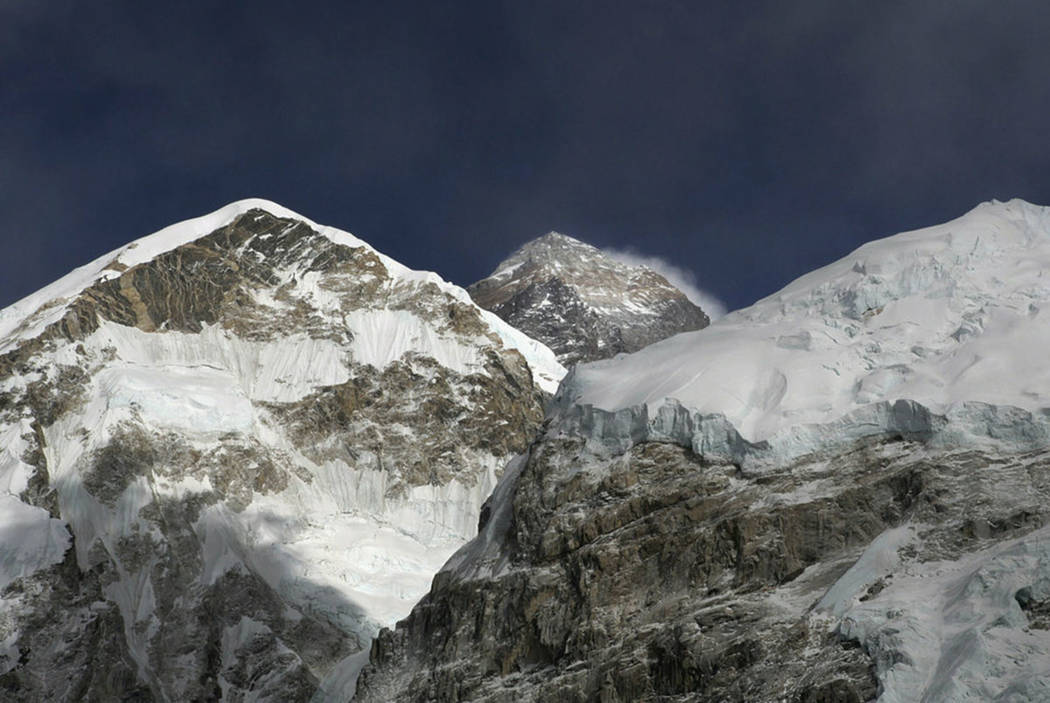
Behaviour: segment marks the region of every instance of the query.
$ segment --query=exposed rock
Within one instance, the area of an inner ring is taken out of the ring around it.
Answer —
[[[631,352],[677,333],[700,329],[710,324],[708,316],[655,271],[618,262],[591,246],[567,236],[552,232],[526,244],[499,265],[491,275],[467,288],[475,302],[550,347],[565,365],[611,357],[623,352]]]
[[[551,353],[471,303],[467,294],[432,275],[408,270],[345,233],[321,227],[271,204],[242,203],[138,241],[0,314],[0,465],[3,484],[0,553],[0,690],[22,700],[337,700],[348,696],[373,633],[408,612],[444,559],[474,534],[478,509],[508,458],[528,447],[561,369]]]
[[[1016,538],[1036,529],[1049,516],[1050,458],[1044,453],[1004,456],[998,450],[928,451],[924,444],[887,437],[861,439],[831,455],[809,456],[749,478],[717,455],[705,458],[675,443],[646,441],[609,453],[579,434],[552,427],[491,498],[482,534],[449,562],[410,617],[380,635],[359,686],[358,701],[868,701],[880,690],[873,653],[836,629],[818,603],[864,548],[885,532],[902,525],[923,526],[900,557],[910,564],[963,558],[989,540]],[[855,593],[859,602],[877,604],[891,575],[883,573]],[[967,527],[975,521],[1004,526],[999,534],[976,535]],[[1036,603],[1026,591],[1018,601]]]
[[[1050,209],[1013,201],[985,204],[949,223],[873,242],[703,330],[655,343],[634,354],[575,367],[560,387],[541,438],[509,468],[483,509],[480,535],[450,559],[410,616],[379,636],[360,682],[358,701],[869,701],[1050,701],[1050,508],[1050,380],[1041,350],[1050,346],[1050,328],[1038,316],[1050,296]]]

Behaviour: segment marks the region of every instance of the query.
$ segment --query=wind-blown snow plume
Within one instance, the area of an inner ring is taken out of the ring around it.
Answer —
[[[621,250],[607,249],[604,252],[613,259],[632,266],[645,266],[660,274],[672,285],[680,290],[695,304],[702,308],[712,321],[720,318],[727,313],[727,305],[713,294],[700,288],[697,284],[697,277],[692,271],[673,264],[661,257],[642,254],[632,249]]]
[[[1015,200],[986,203],[952,222],[875,241],[701,330],[672,335],[631,353],[577,365],[562,382],[539,435],[490,496],[481,535],[446,563],[425,599],[394,631],[383,631],[362,676],[357,703],[416,702],[420,689],[485,703],[509,700],[706,700],[1050,701],[1050,370],[1045,362],[1050,302],[1050,209]]]
[[[550,232],[525,244],[500,263],[494,272],[468,289],[474,301],[550,347],[565,365],[610,358],[620,353],[632,353],[659,340],[682,332],[701,329],[711,323],[708,314],[651,267],[631,265],[615,259],[596,247],[561,233]]]

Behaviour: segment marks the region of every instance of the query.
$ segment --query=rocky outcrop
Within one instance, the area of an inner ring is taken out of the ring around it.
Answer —
[[[611,357],[623,352],[631,352],[672,335],[705,327],[710,321],[707,315],[655,271],[618,262],[591,246],[567,236],[552,232],[526,244],[499,265],[491,275],[467,288],[475,302],[551,348],[565,365]]]
[[[481,535],[450,560],[435,579],[432,590],[396,629],[382,631],[359,685],[358,701],[866,701],[887,690],[880,677],[921,666],[891,628],[906,629],[910,614],[905,606],[894,616],[878,603],[900,601],[893,579],[938,578],[932,564],[948,565],[1027,536],[1032,539],[1049,519],[1050,457],[1044,450],[1026,451],[994,439],[997,429],[966,448],[937,447],[931,437],[905,439],[891,428],[752,472],[716,448],[705,455],[666,431],[666,422],[653,418],[649,432],[619,446],[608,442],[607,420],[583,423],[558,418],[506,476],[483,510]],[[1014,618],[997,624],[1022,638],[1039,621],[1037,598],[1015,588],[1029,613],[1019,618],[1017,605],[998,604]],[[877,611],[886,624],[877,635],[858,625],[854,605]],[[879,541],[889,541],[880,567],[863,571]],[[1022,674],[1025,662],[995,662]],[[1041,583],[1037,568],[1019,578]]]
[[[1042,315],[1050,300],[1044,273],[1050,265],[1050,209],[1012,200],[984,204],[952,222],[875,241],[704,329],[654,343],[633,354],[574,367],[560,387],[542,435],[507,472],[483,510],[481,533],[438,572],[431,591],[404,621],[379,636],[361,680],[359,701],[869,701],[1050,701],[1050,633],[1045,629],[1050,600],[1050,398],[1050,377],[1041,350],[1050,346],[1050,329]]]
[[[477,512],[508,458],[528,448],[560,370],[551,353],[471,303],[466,293],[429,274],[408,270],[345,233],[324,228],[269,203],[245,203],[142,239],[0,315],[0,464],[0,689],[22,700],[339,700],[347,698],[374,632],[406,613],[445,558],[474,534]]]

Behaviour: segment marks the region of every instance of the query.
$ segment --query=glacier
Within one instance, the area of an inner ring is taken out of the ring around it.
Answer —
[[[640,441],[670,442],[738,464],[745,476],[759,476],[805,458],[831,456],[866,438],[918,440],[931,453],[978,448],[1003,456],[1044,451],[1050,444],[1050,327],[1043,311],[1050,306],[1050,208],[1015,200],[985,203],[952,222],[871,242],[844,258],[800,278],[782,290],[699,331],[677,335],[633,354],[574,367],[558,391],[556,408],[564,435],[587,437],[590,450],[614,457]],[[897,553],[919,537],[922,525],[909,524],[887,530],[827,592],[816,608],[815,620],[846,638],[858,640],[873,657],[882,687],[878,701],[1050,700],[1050,634],[1029,627],[1014,595],[1025,586],[1044,600],[1050,577],[1047,528],[955,560],[902,566]],[[859,598],[878,579],[892,573],[893,581],[872,600]]]
[[[698,331],[677,334],[632,353],[574,366],[558,389],[540,438],[506,470],[484,508],[482,532],[444,564],[430,592],[408,619],[381,633],[362,683],[364,700],[425,700],[427,695],[484,700],[866,700],[875,696],[881,703],[1050,700],[1050,565],[1045,507],[1050,445],[1050,327],[1043,311],[1050,303],[1050,209],[1015,200],[985,203],[952,222],[877,240]]]
[[[702,331],[677,335],[631,355],[581,366],[559,393],[570,401],[611,411],[641,404],[656,406],[669,397],[696,411],[722,413],[747,440],[762,441],[787,428],[810,423],[826,423],[866,404],[889,399],[910,399],[942,414],[955,405],[970,401],[1037,411],[1050,405],[1050,370],[1041,351],[1050,345],[1050,326],[1042,322],[1050,297],[1050,210],[1018,200],[983,204],[952,222],[868,243],[841,260],[806,275],[750,307],[729,314]]]
[[[192,676],[169,672],[154,652],[166,631],[172,594],[156,571],[177,547],[164,525],[171,505],[181,506],[200,562],[192,587],[209,588],[247,576],[262,580],[287,610],[278,617],[260,607],[223,622],[216,656],[221,694],[264,697],[244,681],[277,691],[306,667],[316,679],[316,701],[346,699],[367,659],[366,644],[432,588],[410,620],[442,624],[442,593],[484,595],[496,623],[501,584],[512,584],[539,623],[543,646],[570,625],[555,594],[590,585],[630,594],[615,575],[578,569],[578,584],[544,561],[534,572],[512,557],[521,538],[533,538],[536,555],[626,565],[616,539],[654,549],[641,527],[647,499],[704,538],[705,505],[748,506],[724,521],[761,533],[769,544],[726,543],[756,559],[790,536],[760,532],[778,523],[822,530],[824,505],[863,494],[867,532],[849,533],[849,515],[832,516],[847,536],[822,546],[836,561],[809,564],[797,553],[751,564],[760,576],[732,607],[718,599],[732,579],[715,568],[697,619],[678,628],[675,647],[695,643],[742,613],[775,612],[786,622],[802,613],[807,633],[799,662],[821,657],[830,642],[856,643],[871,660],[881,701],[1050,700],[1046,603],[1050,601],[1050,531],[1039,516],[1050,439],[1049,326],[1050,210],[1017,200],[986,203],[952,222],[878,240],[697,332],[679,334],[634,352],[564,370],[548,349],[475,306],[465,292],[429,273],[409,271],[346,233],[318,225],[266,201],[250,200],[167,229],[101,258],[0,313],[0,506],[7,528],[0,536],[0,582],[30,584],[22,594],[5,590],[0,627],[4,673],[19,667],[22,608],[71,552],[84,575],[113,564],[94,609],[115,603],[138,677],[172,700],[193,690]],[[244,218],[279,218],[236,253],[267,268],[234,304],[278,320],[262,331],[237,319],[159,319],[147,305],[106,308],[105,284],[135,287],[134,270]],[[495,433],[518,407],[500,394],[526,380],[554,396],[541,431],[516,450],[498,433],[421,456],[471,421],[443,401],[491,392],[477,408],[477,424]],[[255,244],[286,236],[297,224],[356,254],[353,274],[333,281],[312,261],[275,251],[272,266]],[[286,644],[288,627],[316,616],[357,638],[331,662]],[[82,330],[70,322],[84,296],[97,296],[108,315]],[[346,408],[381,407],[377,419],[353,424]],[[524,686],[536,672],[526,668],[496,686]],[[455,417],[424,434],[412,420]],[[527,641],[509,660],[546,655]],[[604,621],[586,636],[613,641]],[[463,632],[488,627],[467,613]],[[123,460],[148,455],[148,472]],[[381,384],[395,399],[376,405]],[[55,500],[39,485],[43,467]],[[389,658],[403,630],[379,654]],[[583,675],[574,663],[561,683]],[[178,672],[197,666],[184,654]]]

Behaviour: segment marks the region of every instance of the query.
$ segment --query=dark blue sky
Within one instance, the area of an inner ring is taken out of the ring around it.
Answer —
[[[596,244],[663,257],[694,272],[701,286],[739,308],[874,237],[951,219],[983,200],[1015,196],[1050,205],[1050,5],[1043,0],[684,2],[356,2],[148,3],[0,0],[0,307],[99,255],[168,224],[248,196],[268,197],[323,223],[347,229],[412,267],[432,269],[462,285],[479,278],[521,242],[554,228]]]

